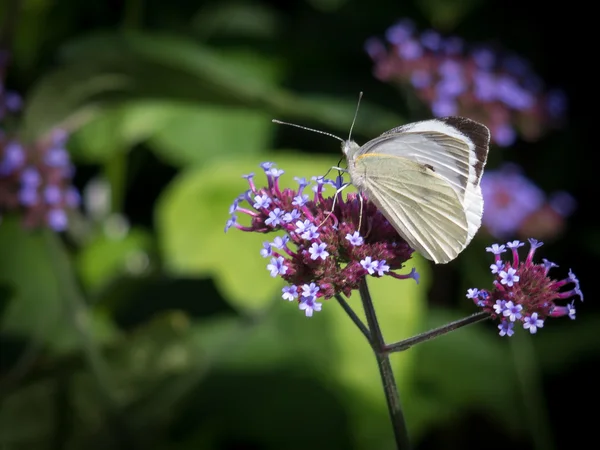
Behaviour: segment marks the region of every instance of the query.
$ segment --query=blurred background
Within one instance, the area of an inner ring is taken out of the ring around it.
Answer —
[[[596,405],[600,315],[592,290],[600,243],[592,194],[597,192],[597,166],[591,163],[595,125],[588,104],[596,80],[579,48],[591,40],[591,14],[536,1],[460,0],[291,0],[287,2],[239,0],[2,0],[0,10],[0,449],[362,449],[393,449],[394,443],[375,361],[366,342],[333,300],[310,320],[281,297],[281,281],[270,277],[259,254],[264,237],[233,229],[223,234],[230,204],[247,186],[241,175],[255,171],[258,186],[266,182],[258,165],[270,160],[286,171],[282,183],[292,185],[294,176],[323,175],[340,157],[339,143],[325,136],[271,123],[276,118],[347,136],[360,90],[364,93],[353,136],[360,144],[395,126],[436,116],[459,114],[484,122],[492,130],[493,140],[483,185],[486,207],[483,227],[467,250],[449,265],[433,266],[416,256],[408,263],[418,268],[422,282],[373,279],[371,285],[387,340],[398,340],[477,311],[465,289],[491,287],[489,244],[533,237],[547,243],[536,254],[558,264],[552,277],[563,280],[572,267],[588,300],[577,304],[577,319],[549,319],[536,336],[520,330],[511,338],[499,337],[496,323],[479,323],[392,356],[412,441],[417,449],[547,449],[580,448],[575,442],[595,439],[596,415],[581,408]],[[355,294],[349,302],[360,309]]]

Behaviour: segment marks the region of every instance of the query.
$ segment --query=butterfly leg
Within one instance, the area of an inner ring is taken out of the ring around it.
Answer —
[[[336,191],[334,195],[332,206],[331,210],[328,213],[321,223],[320,223],[318,227],[321,227],[328,219],[333,213],[337,199],[338,195],[346,188],[352,183],[345,183],[340,186]]]

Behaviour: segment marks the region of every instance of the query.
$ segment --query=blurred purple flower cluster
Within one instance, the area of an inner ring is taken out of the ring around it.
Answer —
[[[460,38],[453,36],[445,37],[431,29],[418,34],[413,23],[406,18],[386,31],[387,44],[376,38],[368,39],[365,49],[375,63],[375,75],[380,80],[411,87],[419,98],[431,108],[433,115],[438,117],[456,115],[468,117],[486,124],[491,130],[492,141],[500,146],[508,146],[514,143],[518,134],[524,139],[530,141],[538,139],[547,129],[561,124],[566,108],[566,98],[563,92],[558,90],[546,90],[543,82],[531,69],[527,61],[516,55],[497,50],[487,45],[468,45]]]
[[[12,131],[4,129],[4,123],[21,110],[21,98],[17,93],[5,89],[3,82],[4,68],[2,64],[5,58],[0,63],[0,214],[7,212],[17,212],[22,216],[24,226],[31,227],[47,226],[57,231],[64,231],[68,224],[67,210],[78,207],[81,197],[71,182],[75,169],[70,160],[69,154],[65,148],[67,133],[57,129],[52,131],[47,138],[28,144],[21,142]]]
[[[494,244],[486,249],[494,255],[494,263],[489,267],[495,278],[492,290],[472,288],[468,289],[466,297],[472,299],[475,304],[492,315],[492,318],[500,321],[498,327],[500,336],[513,336],[515,323],[522,323],[523,328],[534,334],[544,326],[546,318],[567,316],[571,319],[575,319],[576,310],[574,299],[566,305],[556,305],[554,301],[565,301],[576,296],[583,302],[583,296],[578,279],[570,269],[567,278],[558,281],[549,277],[549,271],[558,266],[544,258],[541,263],[534,263],[533,259],[536,250],[544,244],[534,239],[529,239],[530,249],[524,262],[520,261],[518,249],[526,244],[517,240],[500,245]],[[500,256],[508,250],[512,257],[506,260]],[[572,289],[562,290],[565,285],[572,285]]]
[[[482,223],[485,229],[493,236],[497,238],[505,238],[516,235],[522,238],[533,235],[546,239],[552,239],[562,232],[565,226],[565,219],[572,213],[576,206],[576,200],[567,192],[561,191],[548,196],[536,185],[524,175],[520,167],[515,164],[506,163],[497,169],[486,171],[481,182],[481,186],[485,205]]]
[[[266,268],[272,277],[281,276],[288,284],[282,291],[282,298],[289,301],[296,301],[307,317],[322,309],[319,299],[328,299],[338,293],[350,296],[352,290],[358,289],[360,281],[368,275],[377,277],[390,276],[400,279],[414,278],[418,283],[418,273],[413,269],[409,274],[399,274],[392,271],[403,268],[413,251],[387,220],[364,195],[362,203],[356,194],[350,193],[344,198],[340,192],[334,204],[334,197],[322,197],[326,185],[339,187],[334,181],[319,177],[313,177],[314,184],[303,178],[296,178],[298,185],[297,189],[281,188],[278,181],[284,171],[276,168],[273,163],[260,164],[267,177],[267,187],[257,187],[254,182],[254,174],[243,176],[248,180],[249,189],[238,197],[230,207],[230,216],[224,231],[234,227],[242,231],[263,233],[280,232],[273,240],[264,242],[260,255],[268,261]],[[239,213],[249,216],[251,220],[249,225],[243,225],[238,222]]]

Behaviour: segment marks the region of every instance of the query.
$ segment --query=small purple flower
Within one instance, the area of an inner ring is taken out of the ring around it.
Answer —
[[[273,242],[271,245],[276,248],[278,249],[282,249],[286,246],[289,241],[289,236],[286,235],[282,237],[280,236],[275,237]]]
[[[486,247],[486,251],[489,252],[490,252],[497,256],[500,255],[506,251],[505,245],[492,244],[492,246],[490,247]]]
[[[509,337],[513,335],[514,333],[514,323],[509,321],[504,320],[503,319],[498,327],[499,331],[500,329],[499,335],[503,337],[503,336],[507,335]]]
[[[575,320],[576,316],[576,310],[574,305],[574,301],[567,305],[568,311],[568,315],[571,320]]]
[[[471,288],[467,290],[467,292],[466,297],[470,299],[475,299],[478,297],[479,293],[479,289],[475,288]]]
[[[67,228],[68,222],[67,216],[64,210],[60,209],[53,209],[48,212],[47,217],[47,223],[53,230],[58,231],[63,231]]]
[[[261,194],[263,195],[256,195],[254,198],[255,202],[252,206],[256,209],[267,208],[270,206],[272,200],[265,194]]]
[[[296,196],[295,196],[293,200],[292,205],[300,207],[304,206],[308,201],[309,200],[309,196],[305,194],[300,194]]]
[[[34,167],[26,167],[21,174],[21,183],[29,187],[36,188],[41,184],[41,177],[39,171]]]
[[[318,238],[320,234],[317,230],[319,230],[317,226],[311,224],[309,227],[307,227],[305,231],[301,234],[301,238],[308,240],[313,240]]]
[[[272,177],[276,179],[277,178],[284,174],[284,171],[273,167],[273,168],[268,169],[266,172],[267,175]]]
[[[310,184],[305,177],[294,177],[294,179],[299,185],[299,189],[301,190],[303,189]]]
[[[271,243],[267,241],[263,243],[263,247],[260,251],[260,255],[264,258],[268,257],[272,255],[272,247]]]
[[[524,243],[518,240],[513,240],[515,241],[509,242],[505,245],[510,249],[516,249],[521,247],[525,245]]]
[[[363,238],[360,235],[358,231],[356,231],[352,234],[347,233],[346,238],[353,246],[359,246],[363,244],[364,242]]]
[[[311,283],[309,284],[305,284],[301,286],[302,292],[302,297],[311,297],[316,298],[318,292],[319,292],[320,288],[315,283]]]
[[[267,173],[269,169],[271,169],[274,165],[274,163],[270,162],[264,162],[260,164],[260,167]]]
[[[231,215],[229,219],[227,221],[224,230],[226,232],[232,227],[236,225],[237,221],[237,216],[235,215]]]
[[[279,208],[275,208],[274,210],[270,211],[268,217],[265,221],[265,224],[269,225],[274,228],[282,223],[284,212]]]
[[[515,269],[511,267],[507,271],[503,270],[502,269],[499,273],[499,277],[501,278],[501,284],[506,285],[509,287],[512,287],[514,283],[518,282],[520,278],[519,275],[516,275],[516,269]]]
[[[314,311],[318,312],[321,311],[322,305],[321,303],[318,303],[314,297],[304,297],[299,304],[299,309],[305,311],[306,317],[312,317]]]
[[[383,276],[385,272],[389,272],[390,266],[386,264],[385,260],[378,260],[380,261],[375,261],[376,265],[375,270],[379,276]]]
[[[292,285],[290,286],[285,286],[282,290],[282,297],[284,300],[293,301],[294,299],[298,298],[298,291],[296,286]]]
[[[499,315],[504,315],[504,312],[507,308],[507,301],[505,300],[496,300],[495,304],[493,306],[494,312]]]
[[[375,271],[377,266],[377,261],[373,261],[371,257],[369,255],[359,262],[365,270],[367,270],[368,273],[372,275]]]
[[[457,113],[457,105],[455,100],[451,98],[445,97],[440,97],[432,103],[431,108],[434,116],[439,117],[454,115]]]
[[[500,272],[504,267],[505,263],[503,261],[499,260],[490,266],[491,272],[492,274],[496,274]]]
[[[0,175],[7,175],[18,169],[25,161],[25,153],[22,146],[17,142],[9,142],[4,149],[4,156],[0,160]]]
[[[312,243],[312,244],[308,251],[312,260],[316,260],[320,257],[323,261],[324,260],[329,256],[329,253],[325,250],[327,245],[324,243],[316,244],[318,243]]]
[[[44,161],[48,166],[55,167],[66,167],[70,164],[68,152],[63,148],[50,148],[46,154]]]
[[[298,220],[301,216],[300,212],[295,209],[290,212],[284,214],[282,219],[283,223],[291,223]]]
[[[535,334],[536,333],[538,328],[542,328],[544,324],[543,320],[538,318],[538,314],[537,312],[533,312],[530,316],[525,317],[523,325],[524,329],[529,329],[529,330],[531,334]]]
[[[33,206],[38,202],[39,198],[37,188],[27,186],[23,186],[19,192],[19,200],[22,205],[27,206]]]
[[[543,244],[535,239],[529,239],[530,249],[524,261],[519,260],[518,250],[522,245],[514,241],[507,244],[512,250],[513,262],[506,262],[507,269],[498,271],[494,274],[493,289],[485,296],[479,295],[479,301],[475,303],[485,312],[501,320],[499,329],[509,335],[509,323],[520,321],[534,335],[544,324],[547,317],[559,318],[568,315],[571,319],[575,318],[574,299],[565,306],[556,305],[554,301],[560,301],[580,295],[579,281],[570,270],[567,278],[558,281],[548,275],[549,271],[558,266],[544,259],[542,263],[535,263],[533,259],[537,250]],[[570,284],[576,286],[569,290],[562,290],[563,286]],[[474,294],[474,290],[469,290],[469,294]],[[485,290],[479,290],[480,295]]]
[[[519,304],[515,304],[511,301],[507,301],[503,313],[503,315],[509,319],[512,323],[522,317],[521,311],[523,310],[523,306]]]
[[[59,187],[55,185],[47,185],[44,189],[44,199],[48,205],[54,205],[58,204],[61,200],[61,191]]]
[[[287,272],[288,268],[285,264],[285,259],[280,256],[278,257],[273,257],[270,262],[267,266],[267,268],[270,272],[271,277],[275,277],[278,275],[283,275]]]

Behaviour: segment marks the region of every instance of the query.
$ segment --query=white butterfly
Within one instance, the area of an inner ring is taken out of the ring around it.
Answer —
[[[446,117],[412,123],[395,128],[360,146],[350,139],[344,140],[329,133],[275,120],[273,122],[294,126],[334,137],[342,142],[342,150],[347,159],[351,183],[374,203],[402,237],[426,258],[437,263],[446,263],[456,258],[470,242],[480,227],[483,213],[483,199],[480,184],[489,149],[490,133],[487,127],[475,121],[461,117]]]
[[[488,153],[490,136],[488,128],[478,122],[462,117],[448,117],[412,123],[395,128],[361,146],[350,140],[343,141],[342,148],[348,162],[348,171],[353,185],[360,191],[365,193],[406,241],[426,258],[438,263],[446,263],[454,259],[469,243],[480,227],[483,211],[483,200],[480,183]]]

